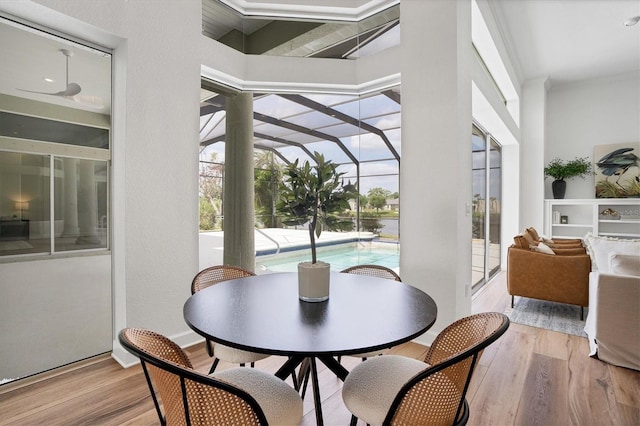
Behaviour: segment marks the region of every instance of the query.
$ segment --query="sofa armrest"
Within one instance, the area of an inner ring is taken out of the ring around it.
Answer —
[[[589,302],[588,281],[591,264],[591,259],[587,254],[565,255],[551,255],[513,247],[508,248],[507,265],[507,286],[509,294],[563,303],[573,304],[583,306],[588,306]]]
[[[585,329],[590,339],[597,343],[597,351],[600,359],[615,365],[640,370],[640,277],[625,275],[620,275],[598,272],[593,272],[590,276],[590,292],[592,299]]]

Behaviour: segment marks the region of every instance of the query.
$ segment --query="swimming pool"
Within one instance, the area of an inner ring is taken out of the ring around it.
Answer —
[[[340,271],[348,267],[360,264],[374,264],[387,267],[396,271],[399,267],[399,245],[391,243],[352,243],[345,245],[337,245],[318,249],[317,260],[329,263],[332,271]],[[311,253],[309,249],[280,254],[276,256],[257,256],[256,261],[256,269],[257,273],[278,272],[296,272],[298,263],[311,260]]]

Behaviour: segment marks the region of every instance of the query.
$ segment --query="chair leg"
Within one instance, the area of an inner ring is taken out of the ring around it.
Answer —
[[[310,376],[310,369],[306,371],[303,382],[302,389],[301,399],[305,400],[304,399]]]
[[[301,366],[298,374],[298,378],[299,382],[298,391],[302,390],[301,394],[301,398],[304,399],[310,376],[310,365],[307,359],[301,363]]]
[[[514,295],[512,295],[511,298],[511,307],[513,310],[514,306]]]
[[[210,369],[208,374],[212,374],[215,370],[219,362],[219,359],[217,358],[215,358],[213,363]]]
[[[209,341],[211,340],[206,339],[205,343],[205,347],[209,357],[214,357],[213,346],[213,342]]]
[[[358,420],[356,416],[354,415],[351,416],[350,426],[356,426]]]
[[[580,315],[580,320],[583,321],[584,319],[584,308],[583,306],[579,307],[581,308]]]
[[[300,389],[297,377],[295,370],[294,369],[291,373],[291,376],[294,388],[298,393]]]
[[[251,368],[254,368],[255,366],[255,362],[251,362],[250,364]]]

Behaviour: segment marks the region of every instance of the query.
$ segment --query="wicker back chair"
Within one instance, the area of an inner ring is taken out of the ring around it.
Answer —
[[[432,344],[423,361],[397,356],[387,356],[374,358],[356,366],[346,379],[343,388],[343,400],[353,415],[351,424],[355,424],[358,418],[372,424],[465,425],[469,417],[469,408],[465,398],[475,367],[484,349],[505,333],[509,325],[509,318],[500,313],[492,312],[468,316],[451,324],[440,333]]]
[[[192,281],[191,288],[191,293],[194,294],[198,291],[224,281],[234,279],[255,276],[256,274],[250,271],[238,267],[226,265],[219,265],[215,266],[209,267],[202,270],[196,274]]]
[[[194,294],[199,291],[216,284],[228,280],[256,276],[253,272],[238,267],[226,265],[218,265],[206,268],[197,273],[193,279],[191,285],[191,293]],[[267,355],[237,349],[224,345],[215,343],[207,338],[205,344],[208,355],[214,359],[209,373],[214,372],[220,360],[239,364],[243,367],[247,362],[253,367],[255,362],[269,356]]]
[[[302,414],[302,401],[295,391],[281,380],[267,373],[257,370],[236,368],[218,373],[219,377],[205,375],[194,370],[188,357],[176,343],[161,335],[149,330],[134,328],[125,328],[119,334],[119,340],[125,349],[139,357],[161,425],[192,425],[231,424],[264,425],[276,421],[300,421]],[[156,390],[162,404],[162,409],[156,395]],[[251,389],[251,382],[259,385]],[[241,370],[238,376],[234,370]]]
[[[399,275],[391,269],[386,267],[372,264],[362,264],[349,267],[341,271],[343,273],[347,273],[360,275],[380,278],[394,280],[398,282],[402,281]],[[357,354],[351,356],[362,358],[363,361],[370,357],[382,355],[387,351],[381,350]]]
[[[349,273],[368,276],[381,278],[390,279],[401,282],[402,281],[400,277],[397,273],[390,269],[386,267],[377,265],[369,264],[363,264],[361,265],[356,265],[345,269],[340,272],[345,273]]]

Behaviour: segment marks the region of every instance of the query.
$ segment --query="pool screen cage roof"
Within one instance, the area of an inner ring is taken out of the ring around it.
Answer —
[[[377,163],[387,170],[385,174],[397,174],[399,169],[401,129],[400,122],[401,111],[400,92],[398,87],[365,96],[330,94],[254,94],[253,115],[254,149],[272,152],[277,160],[287,165],[296,160],[313,162],[313,154],[316,150],[338,165],[350,177],[360,177],[362,163]],[[211,86],[204,82],[201,91],[200,124],[200,138],[201,160],[209,160],[213,152],[219,161],[224,158],[224,144],[226,137],[226,96],[211,90]]]
[[[398,175],[400,155],[400,86],[361,96],[326,94],[254,94],[253,128],[255,150],[271,151],[275,160],[287,164],[297,159],[310,161],[314,151],[318,151],[338,165],[349,177],[372,176]],[[400,2],[380,2],[380,8],[372,8],[356,19],[321,14],[316,17],[297,15],[289,10],[281,16],[246,16],[234,7],[235,2],[215,0],[202,0],[202,34],[246,54],[353,60],[376,53],[400,43]],[[201,161],[210,161],[212,152],[217,152],[216,161],[224,161],[225,124],[226,88],[203,78],[202,85],[200,123]],[[339,10],[328,7],[326,12]]]

